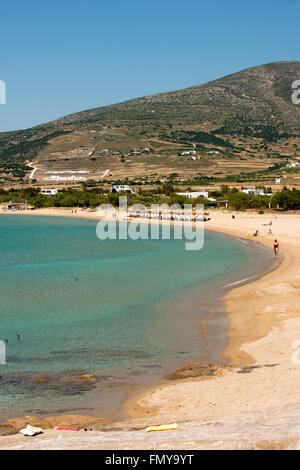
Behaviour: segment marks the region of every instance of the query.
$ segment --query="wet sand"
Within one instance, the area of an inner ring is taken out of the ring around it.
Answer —
[[[279,214],[275,216],[270,214],[237,213],[234,221],[228,211],[211,211],[212,220],[207,224],[206,228],[248,239],[253,239],[253,232],[258,228],[260,235],[254,240],[271,247],[274,238],[278,238],[284,258],[277,268],[251,283],[234,288],[227,293],[224,299],[230,320],[227,347],[223,356],[230,361],[231,367],[220,367],[207,375],[199,365],[189,365],[174,375],[168,383],[133,397],[126,403],[124,409],[129,419],[116,425],[117,429],[105,429],[75,436],[68,434],[58,436],[51,430],[29,442],[21,436],[0,437],[0,448],[102,448],[120,449],[148,448],[152,449],[181,448],[185,449],[206,448],[297,448],[300,419],[299,378],[300,366],[294,341],[300,341],[300,306],[299,302],[300,284],[300,217],[296,214]],[[144,433],[144,426],[149,424],[168,423],[176,421],[180,424],[178,431],[162,433],[158,436],[149,436]],[[42,211],[27,211],[31,214],[67,216],[66,212]],[[71,216],[95,218],[95,214],[79,211]],[[268,229],[272,228],[273,236],[268,236]],[[264,225],[272,219],[272,227]],[[62,417],[58,417],[57,424],[61,424]],[[15,422],[16,428],[22,422]],[[72,424],[72,416],[67,418]]]

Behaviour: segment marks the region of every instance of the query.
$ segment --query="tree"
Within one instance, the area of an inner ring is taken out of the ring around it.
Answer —
[[[170,196],[171,194],[175,192],[173,186],[169,184],[165,184],[164,186],[163,184],[162,191],[166,196]]]

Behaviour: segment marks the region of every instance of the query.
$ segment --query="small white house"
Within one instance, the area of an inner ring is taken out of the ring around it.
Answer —
[[[294,163],[290,163],[285,166],[288,168],[294,168],[299,166],[300,165],[297,161],[297,164],[295,161]]]
[[[199,197],[203,197],[208,199],[208,192],[204,192],[204,191],[202,192],[193,192],[177,193],[177,195],[179,195],[187,197],[191,199],[197,198]]]
[[[41,189],[41,192],[40,193],[44,195],[50,196],[54,196],[56,195],[58,191],[57,189],[52,189],[52,188],[50,189]]]
[[[252,187],[250,188],[245,188],[241,191],[245,194],[249,194],[257,196],[264,196],[265,194],[263,190],[261,189],[256,189]]]
[[[184,151],[179,154],[182,156],[196,155],[197,152],[194,150],[190,150],[192,151]]]
[[[115,192],[126,192],[133,193],[134,195],[134,190],[128,185],[113,185],[112,187],[112,191]]]
[[[275,180],[275,184],[276,184],[280,185],[281,183],[281,178],[276,178]]]

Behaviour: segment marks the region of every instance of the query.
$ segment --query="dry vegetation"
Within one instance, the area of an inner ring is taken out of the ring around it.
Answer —
[[[24,131],[0,134],[0,178],[4,184],[29,183],[30,168],[25,166],[31,162],[40,169],[35,175],[38,185],[44,181],[44,171],[88,170],[89,178],[100,181],[105,177],[106,181],[146,179],[150,182],[160,179],[197,180],[201,175],[234,181],[233,175],[257,174],[257,181],[264,171],[271,184],[281,167],[285,167],[288,162],[295,162],[300,156],[300,108],[291,103],[291,83],[300,76],[300,62],[280,62],[252,68],[206,84],[179,91],[149,96],[102,108],[97,108],[68,116],[48,124]],[[298,173],[289,171],[287,176],[291,184],[298,184]],[[179,156],[181,151],[196,151],[196,155]]]

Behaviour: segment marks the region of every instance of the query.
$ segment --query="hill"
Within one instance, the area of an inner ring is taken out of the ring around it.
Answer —
[[[264,172],[271,168],[277,169],[288,161],[295,161],[299,155],[300,135],[300,106],[293,105],[291,84],[300,77],[300,61],[273,63],[251,68],[208,83],[177,91],[143,97],[121,103],[80,112],[31,129],[0,134],[0,169],[3,182],[27,179],[30,168],[25,164],[32,160],[39,169],[36,173],[37,179],[43,179],[46,172],[88,170],[91,179],[100,179],[104,174],[107,179],[153,180],[167,177],[186,179],[196,178],[202,175],[225,177],[235,175]]]

